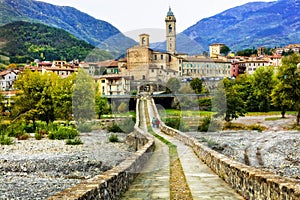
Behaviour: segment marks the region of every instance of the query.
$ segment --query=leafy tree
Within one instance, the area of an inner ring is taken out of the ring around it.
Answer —
[[[78,73],[76,77],[73,95],[72,107],[73,111],[74,117],[77,123],[83,123],[88,120],[91,120],[95,115],[95,86],[93,78],[89,76],[85,70],[81,68],[79,68]]]
[[[241,93],[239,93],[238,86],[235,82],[235,80],[223,79],[223,81],[219,82],[218,85],[217,89],[214,96],[212,100],[212,103],[213,109],[218,113],[214,116],[218,117],[220,116],[224,117],[224,120],[228,122],[239,117],[240,116],[244,116],[245,112],[246,114],[245,104],[242,98]]]
[[[15,101],[14,112],[17,117],[24,116],[28,120],[32,120],[33,122],[38,119],[45,120],[47,123],[54,120],[54,116],[53,111],[54,110],[53,101],[51,93],[52,87],[51,78],[55,78],[55,75],[51,76],[47,73],[43,75],[38,72],[32,72],[28,69],[26,69],[23,74],[21,74],[15,82],[15,88],[19,90],[16,97]]]
[[[170,78],[166,84],[166,87],[167,93],[177,93],[181,86],[180,85],[180,81],[176,78]]]
[[[271,99],[271,94],[273,89],[275,85],[274,74],[274,68],[272,67],[260,67],[254,73],[252,82],[253,94],[256,100],[258,108],[258,111],[265,112],[266,112],[270,111]]]
[[[194,78],[190,83],[191,88],[193,89],[196,94],[201,94],[203,85],[202,79],[201,81],[199,78]]]
[[[54,88],[53,89],[54,102],[55,112],[55,118],[57,119],[68,120],[72,120],[72,100],[74,88],[74,84],[76,77],[76,73],[72,75],[65,78],[59,78]]]
[[[252,55],[257,55],[257,50],[253,48],[252,49],[248,48],[248,49],[241,50],[237,52],[237,56],[245,56],[250,57]]]
[[[227,46],[225,45],[221,47],[220,52],[221,54],[226,55],[230,52],[230,48]]]
[[[274,89],[272,95],[272,99],[274,104],[281,107],[282,110],[286,108],[288,104],[289,105],[297,111],[297,117],[296,122],[297,126],[299,126],[300,120],[300,65],[299,67],[300,59],[300,55],[298,54],[293,54],[293,55],[285,57],[282,60],[282,65],[278,70],[277,76],[278,80],[277,84]]]
[[[109,105],[107,98],[103,97],[99,96],[101,95],[96,95],[95,103],[96,113],[98,115],[98,119],[100,119],[103,114],[109,113],[110,106]]]

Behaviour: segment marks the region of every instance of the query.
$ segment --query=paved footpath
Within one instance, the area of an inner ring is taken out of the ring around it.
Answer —
[[[152,156],[143,169],[130,186],[128,190],[121,199],[128,200],[143,200],[164,199],[170,199],[169,176],[170,176],[169,163],[169,151],[168,146],[163,143],[155,138],[155,150]],[[141,123],[143,124],[141,128],[145,131],[147,129],[144,115]],[[141,111],[143,111],[143,101],[141,101],[141,107],[142,105]]]
[[[162,133],[159,129],[155,128],[153,130],[158,134],[165,138],[177,146],[177,148],[181,163],[189,186],[194,200],[227,200],[236,200],[234,199],[240,200],[244,199],[231,188],[220,178],[207,166],[202,162],[198,158],[191,148],[185,145],[178,140],[174,138]],[[148,100],[148,107],[150,118],[151,120],[154,115],[153,109],[151,106],[150,100]]]

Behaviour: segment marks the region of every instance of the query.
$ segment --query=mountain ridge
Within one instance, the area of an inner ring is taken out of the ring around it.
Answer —
[[[192,26],[183,31],[182,33],[192,40],[195,40],[200,46],[208,48],[211,43],[223,43],[234,50],[263,46],[267,47],[284,46],[290,43],[300,43],[300,17],[298,13],[300,9],[300,0],[280,0],[282,1],[264,2],[253,2],[229,9],[211,17],[202,19]]]
[[[105,21],[97,19],[72,7],[66,6],[58,6],[43,2],[30,0],[2,0],[0,2],[1,10],[4,10],[2,17],[0,17],[0,24],[3,25],[15,21],[21,21],[19,20],[28,21],[39,22],[58,28],[64,29],[79,39],[87,41],[89,43],[102,49],[110,51],[117,56],[118,54],[123,53],[127,48],[136,44],[134,40],[123,35],[116,27]],[[120,41],[117,43],[114,41],[116,40]]]
[[[43,60],[62,60],[71,61],[74,59],[78,59],[81,61],[89,59],[105,60],[114,58],[107,52],[99,49],[83,40],[80,40],[65,30],[52,27],[39,23],[17,21],[1,26],[0,29],[0,54],[10,58],[10,63],[30,63],[36,59]]]

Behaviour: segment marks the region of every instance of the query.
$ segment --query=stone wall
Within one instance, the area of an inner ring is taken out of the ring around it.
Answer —
[[[201,161],[202,160],[207,165],[220,177],[245,198],[251,200],[256,200],[260,199],[269,200],[300,200],[300,183],[295,180],[282,177],[270,172],[266,172],[246,165],[232,160],[225,156],[205,146],[200,143],[195,139],[179,131],[166,126],[163,122],[160,126],[161,131],[169,135],[174,137],[188,145],[191,146]],[[153,106],[156,114],[158,113],[155,106]],[[151,104],[155,105],[153,99]]]
[[[148,141],[145,145],[139,147],[137,152],[132,156],[128,158],[117,166],[103,173],[85,181],[71,188],[69,188],[50,197],[47,200],[69,199],[77,199],[79,200],[84,199],[88,199],[92,200],[97,199],[120,199],[121,194],[127,190],[130,184],[143,168],[145,164],[151,156],[154,149],[154,140],[150,136],[146,134],[138,127],[139,123],[139,112],[138,108],[139,104],[139,100],[137,100],[136,112],[136,116],[135,134],[140,136],[140,138],[144,138],[142,142]]]

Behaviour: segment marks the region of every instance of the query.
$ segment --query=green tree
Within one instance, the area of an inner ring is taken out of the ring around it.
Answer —
[[[76,77],[74,88],[72,103],[72,108],[74,117],[76,122],[79,123],[83,123],[88,120],[91,120],[95,115],[95,84],[93,78],[89,76],[87,72],[83,69],[79,67],[78,73]]]
[[[59,77],[57,82],[54,88],[53,89],[54,102],[55,112],[55,117],[56,119],[67,120],[72,120],[72,100],[74,88],[74,83],[76,78],[76,74],[75,73],[65,78],[61,78]]]
[[[52,88],[53,84],[52,80],[57,78],[55,74],[47,73],[43,75],[38,72],[31,72],[28,68],[17,79],[14,84],[15,88],[19,90],[15,99],[14,113],[15,113],[17,118],[23,116],[28,120],[32,120],[33,122],[38,119],[46,121],[47,123],[54,120],[54,110],[52,94]]]
[[[286,107],[288,104],[298,112],[297,115],[296,122],[297,126],[299,126],[300,120],[300,63],[300,55],[298,54],[293,54],[282,59],[282,65],[278,70],[277,77],[278,81],[272,94],[272,99],[274,104],[281,107],[282,109]]]
[[[101,117],[101,115],[109,113],[110,106],[109,105],[107,98],[103,97],[99,96],[101,95],[96,95],[95,106],[97,116],[98,114],[98,119],[102,118]]]
[[[193,89],[196,94],[201,94],[203,85],[202,79],[201,81],[199,78],[194,78],[190,83],[191,88]]]
[[[273,89],[275,85],[274,72],[274,68],[272,67],[260,67],[254,73],[252,82],[253,94],[258,104],[258,111],[262,112],[266,112],[270,111],[271,99],[271,94]]]
[[[226,56],[226,54],[227,56],[230,51],[230,48],[227,46],[225,45],[221,47],[220,52],[222,54]]]
[[[177,93],[181,86],[180,85],[180,81],[176,78],[170,78],[166,84],[166,92],[169,93],[175,93],[173,94]]]
[[[239,117],[239,116],[243,116],[246,112],[245,106],[245,102],[243,100],[240,91],[239,93],[239,88],[238,84],[236,84],[235,80],[230,80],[225,78],[223,81],[219,82],[218,85],[217,89],[212,100],[212,102],[213,110],[217,112],[214,116],[219,117],[219,116],[224,117],[224,120],[228,122]]]

